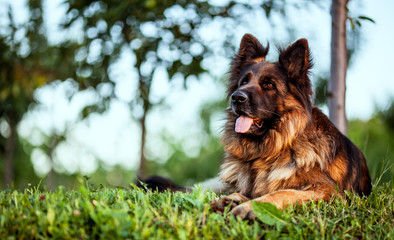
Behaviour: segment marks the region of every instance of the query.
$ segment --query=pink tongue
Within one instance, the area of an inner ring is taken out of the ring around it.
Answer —
[[[247,132],[250,128],[253,122],[253,119],[249,117],[243,115],[236,119],[235,131],[238,133],[243,133]]]

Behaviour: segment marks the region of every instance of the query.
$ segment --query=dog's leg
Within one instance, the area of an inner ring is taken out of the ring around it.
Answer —
[[[237,206],[241,203],[244,202],[248,202],[250,199],[247,197],[239,193],[233,193],[231,194],[220,199],[221,200],[211,202],[211,207],[214,212],[220,213],[224,212],[225,207],[229,206],[230,204],[230,209],[232,209]]]
[[[314,191],[310,190],[308,191],[294,190],[290,189],[288,190],[280,190],[263,196],[252,200],[258,202],[265,202],[274,204],[277,208],[282,209],[286,206],[292,204],[305,202],[306,201],[323,199],[328,201],[333,191]],[[252,202],[248,201],[237,206],[231,210],[231,213],[243,219],[255,220],[255,215],[252,208]]]
[[[217,177],[206,180],[203,182],[197,184],[200,185],[206,190],[211,190],[216,193],[219,194],[228,190],[227,186],[221,181],[219,176],[217,176]]]

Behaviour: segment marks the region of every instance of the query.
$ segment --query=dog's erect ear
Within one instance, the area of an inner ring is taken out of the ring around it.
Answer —
[[[236,82],[241,72],[244,68],[249,66],[260,61],[264,61],[269,49],[268,43],[265,49],[260,42],[251,34],[245,34],[242,39],[239,50],[233,61],[231,65],[231,74],[229,92],[230,93],[236,89]]]
[[[295,94],[300,94],[300,98],[303,102],[306,108],[310,110],[310,112],[312,108],[311,97],[313,95],[313,91],[311,85],[308,75],[309,70],[312,66],[308,44],[308,41],[305,39],[300,39],[291,45],[286,49],[280,51],[279,60],[280,64],[284,67],[288,75],[289,81],[295,85],[298,90],[299,91],[295,91]]]
[[[311,68],[312,64],[311,65],[310,53],[308,45],[308,41],[303,38],[298,40],[291,45],[286,49],[280,51],[279,61],[286,70],[291,81],[292,80],[301,81],[307,77],[309,69]]]
[[[268,52],[268,45],[265,49],[261,44],[253,35],[249,34],[245,34],[242,39],[238,53],[235,59],[241,61],[239,62],[251,61],[256,62],[264,60]]]

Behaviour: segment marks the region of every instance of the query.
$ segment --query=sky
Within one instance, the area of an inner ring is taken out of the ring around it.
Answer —
[[[361,47],[348,71],[347,80],[347,109],[349,118],[355,118],[368,119],[373,113],[378,105],[379,108],[387,108],[389,104],[394,97],[394,75],[391,73],[394,67],[394,26],[394,1],[390,0],[380,0],[376,1],[365,1],[365,15],[371,17],[377,24],[364,23],[362,27],[364,36],[361,45]]]
[[[139,154],[138,150],[140,130],[135,119],[141,111],[137,108],[130,110],[126,103],[131,100],[136,90],[136,83],[131,81],[136,75],[132,68],[135,59],[132,53],[126,51],[110,73],[115,82],[115,92],[119,100],[113,101],[109,110],[102,115],[94,114],[83,122],[75,122],[79,111],[85,103],[97,101],[97,93],[88,91],[80,94],[69,103],[66,99],[66,92],[74,90],[73,83],[67,82],[39,89],[34,97],[43,104],[39,109],[26,115],[19,128],[20,135],[28,139],[37,146],[44,141],[44,134],[60,133],[67,128],[69,140],[61,144],[56,152],[55,169],[61,172],[70,172],[81,171],[87,173],[93,172],[97,168],[99,159],[107,166],[119,164],[128,169],[135,169],[138,165]],[[359,1],[353,0],[350,4],[351,13],[371,17],[377,23],[363,22],[360,48],[349,67],[347,75],[347,88],[346,107],[348,119],[369,119],[377,108],[386,108],[394,94],[394,76],[391,72],[394,66],[394,13],[394,0]],[[187,90],[183,89],[183,81],[176,78],[169,82],[164,72],[157,70],[152,91],[152,99],[157,100],[166,97],[164,106],[154,108],[148,119],[148,140],[147,153],[150,158],[163,162],[172,152],[161,137],[165,133],[183,142],[182,146],[191,155],[197,155],[200,146],[204,144],[204,137],[200,131],[200,122],[196,120],[200,107],[207,102],[225,97],[225,87],[221,84],[215,83],[210,76],[204,75],[199,79],[190,79]],[[331,21],[327,6],[323,4],[322,8],[315,7],[288,12],[292,24],[297,27],[293,40],[304,37],[308,39],[314,61],[312,81],[318,72],[329,72]],[[273,16],[274,28],[270,27],[261,15],[251,13],[245,19],[243,26],[236,26],[237,32],[234,42],[239,43],[244,33],[252,33],[264,43],[271,40],[271,50],[267,59],[275,60],[275,45],[285,46],[289,44],[287,29],[281,18]],[[51,41],[56,42],[73,33],[62,33],[57,30],[57,23],[61,21],[65,7],[61,5],[61,0],[47,0],[45,14],[49,23],[47,27]],[[227,71],[230,59],[219,55],[207,60],[203,63],[209,66],[215,78],[222,78]],[[38,174],[45,175],[50,169],[49,160],[41,150],[36,149],[32,155],[32,162]],[[205,36],[212,40],[220,38],[220,24],[213,24],[204,29]],[[23,9],[23,1],[0,0],[0,2],[10,2],[16,11],[18,21],[23,21],[26,15]],[[214,115],[212,129],[219,135],[224,122],[224,114]],[[101,91],[105,92],[107,87],[103,86]],[[0,12],[5,9],[0,7]]]

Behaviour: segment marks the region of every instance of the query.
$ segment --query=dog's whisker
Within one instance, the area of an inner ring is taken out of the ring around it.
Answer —
[[[279,117],[281,116],[277,113],[266,109],[260,108],[257,109],[260,111],[262,111],[274,114],[278,116]]]

